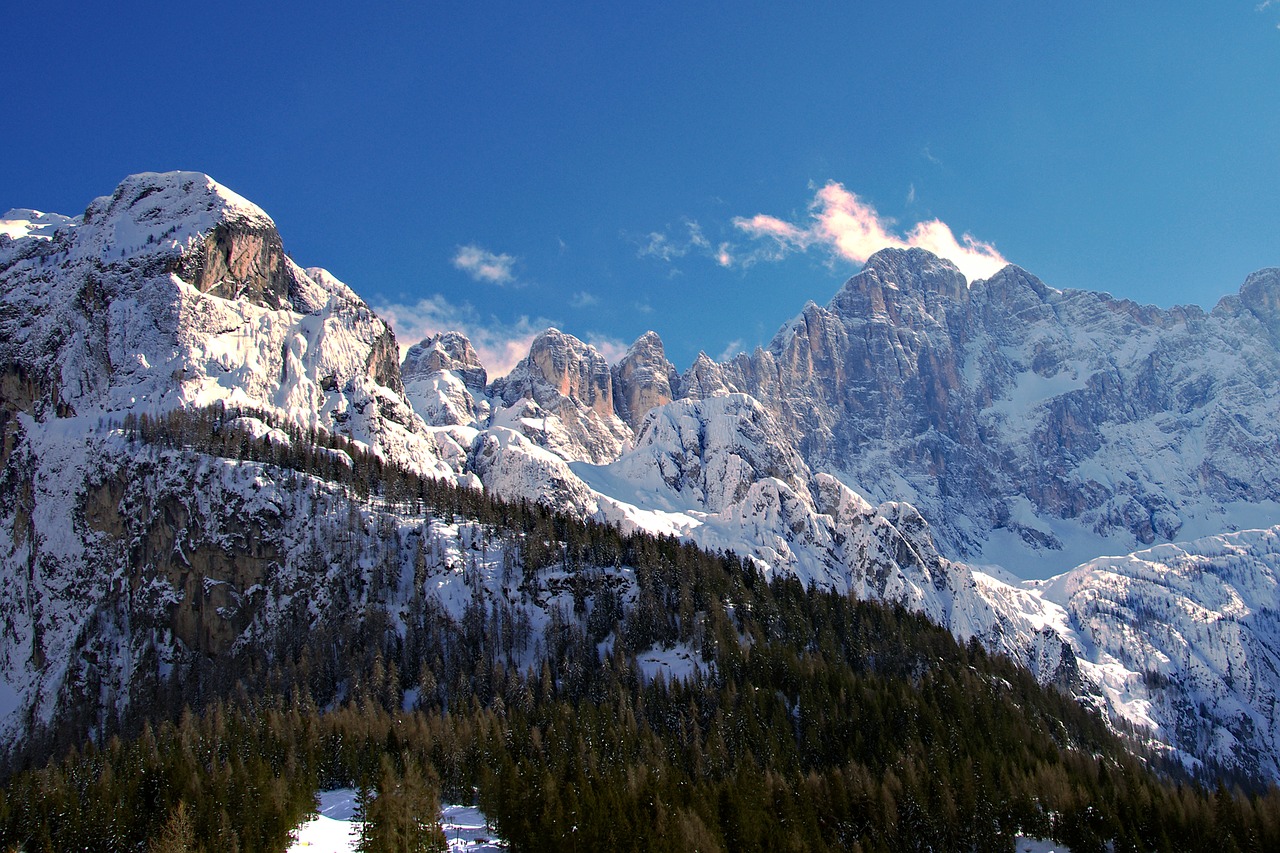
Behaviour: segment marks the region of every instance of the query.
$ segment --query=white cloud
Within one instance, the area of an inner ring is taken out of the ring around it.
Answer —
[[[513,269],[517,259],[511,255],[494,253],[473,244],[458,247],[452,261],[453,266],[466,273],[476,281],[495,284],[506,284],[515,281]]]
[[[744,344],[743,340],[739,338],[729,342],[716,360],[722,363],[730,361],[735,356],[744,352]]]
[[[682,223],[685,233],[674,238],[663,232],[652,232],[644,237],[637,253],[637,257],[654,257],[667,262],[683,257],[693,252],[707,252],[711,250],[711,244],[704,234],[700,225],[695,221],[685,219]]]
[[[569,301],[570,306],[576,309],[580,309],[598,305],[600,301],[594,294],[584,291],[580,291],[573,294]]]
[[[819,189],[810,204],[809,222],[799,225],[765,214],[734,218],[734,225],[752,238],[766,242],[766,248],[743,257],[739,262],[744,266],[759,260],[778,260],[793,252],[804,252],[816,246],[838,257],[861,264],[879,249],[917,247],[926,249],[953,262],[970,281],[989,277],[1009,263],[992,245],[965,233],[958,240],[949,226],[937,219],[916,223],[904,236],[892,232],[893,221],[880,216],[876,209],[834,180]]]
[[[595,332],[589,332],[585,341],[594,348],[611,364],[618,362],[628,351],[627,345],[615,338]]]
[[[715,254],[715,258],[716,262],[719,266],[727,268],[732,266],[735,260],[731,245],[727,242],[721,242],[717,248]]]
[[[552,320],[522,316],[512,323],[503,322],[492,316],[483,317],[470,305],[453,305],[439,294],[412,304],[394,303],[374,306],[376,313],[391,325],[396,335],[402,358],[410,346],[431,335],[447,331],[460,331],[470,339],[491,379],[505,375],[527,354],[532,340],[548,327],[556,325]]]

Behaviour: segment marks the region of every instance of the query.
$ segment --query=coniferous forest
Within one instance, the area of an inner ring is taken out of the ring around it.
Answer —
[[[322,789],[349,786],[364,790],[365,850],[443,849],[444,839],[434,822],[441,800],[478,803],[514,850],[1012,850],[1017,834],[1054,838],[1074,850],[1280,850],[1280,792],[1257,781],[1188,776],[1060,691],[1040,687],[1029,673],[901,608],[856,600],[763,575],[749,559],[574,519],[528,503],[509,504],[393,469],[335,439],[325,445],[351,460],[339,466],[307,435],[282,448],[223,427],[232,418],[220,411],[121,426],[134,443],[259,462],[298,476],[343,480],[356,493],[479,524],[521,556],[516,571],[532,591],[553,570],[572,578],[575,606],[530,639],[498,607],[469,609],[460,620],[423,604],[403,634],[372,612],[286,635],[256,653],[230,657],[178,683],[156,683],[149,701],[89,740],[9,757],[0,802],[0,850],[279,851]],[[687,680],[642,677],[636,658],[644,650],[679,644],[698,650],[701,661]],[[600,568],[630,566],[638,588],[633,607],[625,609]],[[531,644],[539,650],[535,667],[514,664]]]

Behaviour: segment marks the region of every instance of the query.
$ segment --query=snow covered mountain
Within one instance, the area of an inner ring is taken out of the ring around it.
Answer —
[[[765,348],[720,365],[703,355],[681,376],[649,332],[615,365],[574,336],[548,329],[511,374],[492,382],[467,338],[448,332],[413,345],[400,365],[393,333],[349,287],[322,270],[295,266],[265,212],[198,173],[133,175],[74,219],[22,209],[0,221],[0,583],[0,732],[10,741],[45,730],[103,730],[176,673],[271,646],[294,633],[378,609],[407,637],[426,611],[458,619],[473,601],[509,608],[531,626],[549,622],[560,593],[529,599],[509,577],[516,544],[495,531],[433,517],[390,496],[360,495],[315,471],[375,463],[575,514],[749,555],[762,570],[863,597],[899,602],[1022,662],[1038,675],[1142,727],[1184,757],[1280,779],[1280,631],[1275,623],[1279,529],[1223,533],[1280,521],[1275,381],[1280,374],[1280,272],[1259,273],[1212,311],[1145,308],[1097,294],[1055,291],[1015,267],[971,285],[948,263],[918,250],[881,252],[824,308],[811,304]],[[306,461],[292,468],[197,450],[195,434]],[[1077,568],[1042,582],[960,562],[1000,563],[1022,573]],[[625,604],[634,591],[627,567],[603,567]],[[1097,556],[1212,532],[1189,545],[1159,545],[1120,559]],[[138,442],[142,422],[164,425],[165,443]]]
[[[1279,316],[1280,270],[1258,272],[1208,314],[1196,307],[1154,308],[1096,293],[1054,290],[1015,266],[970,285],[951,263],[916,249],[880,251],[824,308],[811,303],[763,349],[717,367],[723,386],[755,395],[794,434],[804,458],[878,499],[910,500],[929,519],[944,550],[957,558],[1004,565],[1025,576],[1048,576],[1103,553],[1124,553],[1147,545],[1280,522]],[[706,380],[690,376],[690,394]]]
[[[0,554],[5,595],[0,602],[0,676],[6,734],[52,725],[86,704],[94,720],[122,710],[141,660],[149,660],[151,679],[171,664],[176,649],[222,651],[245,642],[255,614],[280,606],[288,529],[304,531],[318,511],[308,498],[281,494],[247,468],[221,462],[158,458],[125,439],[120,425],[144,417],[156,423],[172,412],[245,412],[233,420],[244,441],[262,439],[288,448],[290,427],[301,436],[332,435],[420,474],[462,480],[467,452],[446,433],[430,431],[403,396],[396,343],[390,329],[348,288],[321,270],[302,271],[286,257],[273,223],[260,209],[201,174],[133,175],[77,218],[55,220],[59,227],[0,236],[3,309],[0,315],[0,494]],[[103,687],[85,696],[88,683]]]

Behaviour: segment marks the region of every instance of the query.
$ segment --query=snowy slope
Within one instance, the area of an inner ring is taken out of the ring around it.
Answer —
[[[1152,727],[1156,737],[1190,756],[1212,759],[1231,768],[1258,768],[1270,778],[1280,778],[1280,709],[1276,705],[1280,683],[1280,591],[1280,527],[1203,538],[1178,545],[1163,545],[1117,558],[1099,558],[1052,580],[1027,585],[1045,599],[1066,608],[1069,637],[1078,649],[1084,671],[1102,688],[1110,706],[1131,722]]]

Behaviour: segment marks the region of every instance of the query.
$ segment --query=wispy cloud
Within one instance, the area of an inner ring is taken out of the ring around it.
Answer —
[[[410,346],[431,335],[447,331],[460,331],[470,339],[491,378],[505,375],[527,354],[532,340],[548,327],[557,325],[553,320],[520,316],[515,322],[504,322],[492,316],[481,316],[470,304],[454,305],[441,296],[437,295],[411,304],[397,303],[376,305],[374,310],[392,326],[399,344],[402,358]]]
[[[729,342],[716,360],[721,363],[730,361],[735,356],[744,352],[744,341],[740,338]]]
[[[879,249],[919,247],[952,261],[970,281],[989,277],[1009,263],[991,243],[981,241],[966,233],[957,239],[950,227],[938,219],[917,223],[902,236],[892,230],[893,220],[881,216],[875,208],[837,182],[829,182],[818,190],[810,204],[808,221],[798,224],[765,214],[734,218],[734,225],[750,237],[765,243],[763,251],[758,250],[745,257],[745,261],[778,260],[794,252],[804,252],[816,247],[846,260],[861,264]]]
[[[638,245],[637,258],[656,258],[669,264],[687,256],[709,258],[721,267],[748,266],[755,260],[749,254],[744,256],[736,246],[726,241],[714,242],[706,236],[701,225],[695,221],[686,218],[673,236],[671,227],[661,232],[652,232],[636,241]],[[668,272],[669,278],[681,274],[679,270],[674,267]]]
[[[453,266],[467,274],[476,281],[500,285],[515,282],[514,267],[517,259],[511,255],[494,253],[474,244],[459,247],[452,259]]]
[[[697,253],[704,253],[712,251],[712,245],[704,234],[700,225],[695,221],[685,219],[682,223],[682,233],[672,236],[664,232],[652,232],[640,239],[637,257],[652,257],[668,262],[684,257],[692,252]]]
[[[569,303],[572,308],[579,309],[596,306],[601,302],[598,297],[591,293],[586,291],[578,291],[571,296]]]

